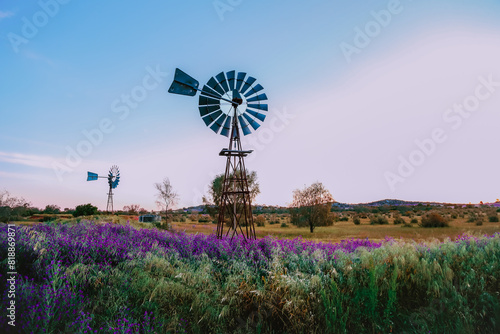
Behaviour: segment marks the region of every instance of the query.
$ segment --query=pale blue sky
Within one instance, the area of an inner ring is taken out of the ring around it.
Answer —
[[[22,1],[7,0],[0,2],[0,189],[28,199],[40,207],[54,203],[66,208],[89,202],[105,209],[107,186],[105,182],[86,183],[86,170],[105,174],[112,164],[120,165],[122,178],[115,195],[115,208],[134,203],[154,209],[154,183],[168,176],[180,195],[180,206],[198,205],[213,174],[223,172],[225,160],[217,155],[228,141],[205,127],[197,108],[198,99],[166,93],[177,66],[203,83],[221,71],[244,71],[255,77],[268,94],[270,110],[262,128],[242,139],[243,147],[256,150],[247,162],[247,167],[258,172],[262,192],[256,203],[284,205],[291,201],[292,190],[318,180],[324,183],[336,199],[343,202],[364,202],[386,198],[426,201],[470,202],[493,201],[500,196],[499,156],[500,88],[495,86],[467,118],[446,110],[470,100],[483,80],[500,82],[500,2],[496,1],[318,1],[105,1]],[[436,128],[442,129],[444,138],[420,163],[417,152],[413,156],[419,164],[400,174],[401,157],[408,161],[418,147],[415,141],[425,142]],[[87,140],[83,131],[95,132],[101,122],[109,122],[109,130],[78,160],[68,160],[68,150],[75,150]],[[151,88],[136,106],[124,108],[123,98],[145,85]],[[371,34],[368,45],[359,44],[358,28]],[[356,53],[345,55],[345,44],[357,48]],[[376,22],[373,12],[383,18]],[[156,80],[149,74],[156,71]]]

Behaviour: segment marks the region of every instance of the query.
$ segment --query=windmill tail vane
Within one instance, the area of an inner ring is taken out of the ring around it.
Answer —
[[[93,181],[98,179],[98,174],[91,172],[86,172],[88,173],[87,180],[88,181]]]

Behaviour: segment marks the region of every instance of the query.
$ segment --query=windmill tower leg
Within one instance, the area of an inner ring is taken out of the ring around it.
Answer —
[[[107,212],[111,212],[113,215],[113,197],[112,188],[110,187],[108,194],[107,206],[106,210]]]
[[[226,167],[223,182],[221,201],[219,209],[219,213],[217,231],[217,237],[221,238],[230,234],[232,239],[236,235],[241,234],[246,239],[256,239],[251,206],[251,199],[244,161],[244,157],[248,154],[248,151],[243,151],[240,141],[238,123],[236,117],[234,117],[230,139],[228,150],[223,150],[220,155],[227,156]],[[224,232],[224,226],[226,215],[229,219],[229,224],[227,227],[227,232]]]

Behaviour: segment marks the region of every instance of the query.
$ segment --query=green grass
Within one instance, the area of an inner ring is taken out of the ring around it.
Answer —
[[[486,222],[481,226],[477,226],[472,223],[467,223],[467,218],[459,218],[448,223],[450,227],[442,228],[423,228],[413,224],[411,228],[405,228],[402,224],[395,225],[391,223],[387,225],[370,225],[369,218],[361,219],[361,225],[355,225],[351,220],[347,222],[335,222],[333,226],[325,227],[316,227],[314,233],[310,233],[308,227],[297,227],[284,220],[283,222],[287,223],[288,228],[281,228],[279,224],[272,224],[266,223],[264,227],[256,227],[256,231],[257,237],[272,236],[279,238],[292,238],[301,237],[308,240],[327,242],[338,242],[342,240],[353,238],[368,238],[372,240],[383,240],[387,237],[391,237],[395,239],[403,238],[408,240],[423,241],[436,239],[442,241],[448,238],[454,239],[459,235],[466,233],[474,235],[482,235],[486,234],[490,235],[496,232],[500,232],[500,223],[494,223]],[[216,225],[209,223],[199,223],[188,220],[182,223],[176,222],[172,223],[174,230],[183,231],[187,233],[197,233],[210,234],[216,229]],[[410,224],[410,218],[406,217],[402,217],[406,223]]]

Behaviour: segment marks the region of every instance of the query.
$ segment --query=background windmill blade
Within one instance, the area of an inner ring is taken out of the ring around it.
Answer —
[[[248,113],[253,116],[257,119],[261,121],[262,123],[265,120],[266,116],[266,115],[256,112],[247,108],[246,111],[246,113]]]
[[[248,122],[245,121],[242,116],[238,116],[239,123],[241,124],[241,128],[245,136],[251,133]]]
[[[252,127],[255,131],[256,130],[261,126],[255,121],[256,120],[252,118],[246,113],[243,114],[244,117]]]
[[[219,110],[206,116],[202,118],[206,125],[207,126],[208,126],[218,118],[222,113],[222,112],[223,111]]]
[[[235,89],[239,91],[243,85],[246,74],[247,73],[241,72],[239,72],[237,76],[236,85]]]
[[[244,95],[245,97],[249,97],[250,95],[255,94],[264,89],[260,84],[257,84],[257,85],[253,87],[245,94]]]
[[[220,86],[223,88],[224,92],[228,92],[230,90],[227,81],[226,77],[223,71],[216,76],[216,78]]]
[[[227,137],[229,136],[229,133],[231,125],[232,117],[230,116],[228,116],[225,122],[220,134]]]
[[[214,77],[211,77],[207,83],[207,87],[208,86],[219,93],[221,96],[225,94],[225,92],[221,86],[218,83]]]
[[[88,181],[93,181],[98,179],[98,174],[92,172],[88,172],[87,182]]]
[[[247,99],[247,103],[248,102],[262,101],[267,100],[267,97],[265,93],[263,94],[261,94],[251,98]]]
[[[119,182],[120,176],[120,174],[118,166],[114,165],[113,165],[110,170],[108,174],[108,180],[109,186],[113,189],[115,189],[117,186]]]
[[[117,186],[119,182],[120,178],[121,177],[117,176],[112,183],[112,187],[114,190]]]
[[[209,106],[199,106],[200,114],[202,117],[207,115],[220,109],[219,105],[211,105]]]
[[[170,93],[190,96],[194,96],[196,94],[199,84],[199,82],[181,70],[176,68],[174,79],[168,91]]]
[[[256,80],[255,78],[251,77],[249,77],[246,81],[243,86],[240,90],[240,93],[243,94],[247,91],[247,90]]]
[[[226,77],[228,82],[229,88],[231,91],[235,89],[235,72],[234,70],[226,73]]]
[[[222,114],[212,125],[210,128],[216,133],[218,133],[218,132],[223,125],[225,121],[228,116],[226,114]]]
[[[266,111],[268,111],[268,105],[266,104],[262,104],[258,103],[260,104],[248,104],[247,107],[261,110]]]

